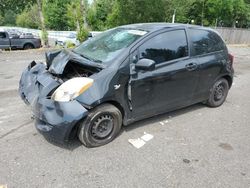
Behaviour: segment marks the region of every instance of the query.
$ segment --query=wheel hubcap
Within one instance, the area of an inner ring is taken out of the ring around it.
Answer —
[[[97,139],[104,139],[108,137],[109,136],[113,129],[113,117],[110,115],[102,115],[98,117],[93,123],[91,131],[92,136]]]
[[[221,100],[224,96],[224,90],[225,90],[223,85],[221,84],[219,84],[215,89],[214,97],[216,101]]]

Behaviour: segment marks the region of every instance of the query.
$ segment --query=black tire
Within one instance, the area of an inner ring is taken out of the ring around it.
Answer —
[[[29,43],[28,43],[24,45],[23,49],[26,50],[30,49],[34,49],[34,45]]]
[[[119,109],[118,109],[114,106],[110,104],[103,104],[91,110],[87,117],[79,123],[78,136],[79,140],[87,147],[95,147],[102,146],[110,142],[119,134],[122,124],[122,115]]]
[[[211,107],[218,107],[222,105],[226,99],[226,98],[228,94],[229,89],[229,85],[227,80],[223,78],[220,78],[220,79],[216,81],[210,91],[210,95],[208,101],[207,100],[207,105]]]

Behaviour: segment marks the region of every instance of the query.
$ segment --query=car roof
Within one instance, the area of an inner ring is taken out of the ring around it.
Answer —
[[[121,26],[119,27],[122,28],[135,29],[140,30],[144,30],[150,32],[156,31],[159,30],[166,28],[176,28],[180,27],[185,28],[198,28],[200,29],[213,30],[209,28],[196,25],[187,24],[175,23],[139,23],[137,24],[132,24]]]

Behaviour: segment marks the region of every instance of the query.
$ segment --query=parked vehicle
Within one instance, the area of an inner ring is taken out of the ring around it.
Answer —
[[[90,33],[89,31],[88,37],[89,39],[95,37],[103,32],[97,31],[91,31]]]
[[[0,49],[27,49],[40,48],[41,46],[41,40],[38,38],[20,38],[20,36],[16,34],[12,33],[10,36],[9,33],[4,31],[0,31]]]
[[[232,85],[234,72],[233,67],[233,59],[221,37],[213,30],[208,28],[190,25],[157,23],[139,24],[122,26],[102,33],[91,40],[86,41],[78,47],[71,51],[67,50],[46,53],[46,64],[33,62],[24,70],[20,82],[19,91],[22,98],[26,103],[31,105],[36,118],[36,127],[45,136],[61,142],[69,140],[70,136],[77,134],[81,142],[88,147],[94,147],[106,144],[113,140],[118,134],[122,126],[146,118],[185,107],[193,104],[202,102],[211,107],[217,107],[223,104]]]
[[[68,36],[64,37],[57,38],[55,42],[55,45],[64,46],[66,46],[67,43],[71,43],[75,45],[76,46],[78,46],[80,43],[78,39],[77,41],[77,37],[76,33],[70,33]]]

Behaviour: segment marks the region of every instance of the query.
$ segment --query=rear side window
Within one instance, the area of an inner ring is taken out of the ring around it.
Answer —
[[[160,35],[155,36],[147,41],[139,47],[139,58],[141,59],[145,58],[154,60],[157,64],[168,61],[188,56],[188,47],[187,43],[186,34],[184,30],[174,30],[176,31],[171,31],[159,34]]]
[[[202,30],[198,29],[190,29],[189,31],[190,35],[194,50],[194,55],[200,55],[217,51],[224,50],[225,46],[225,45],[221,38],[215,33],[211,31]]]
[[[0,38],[6,38],[6,34],[4,32],[0,32]]]

